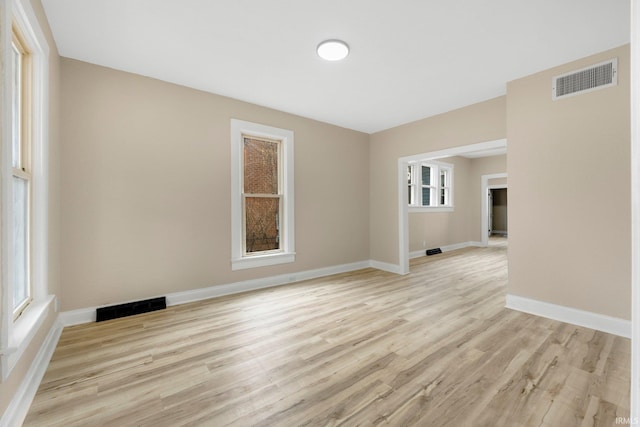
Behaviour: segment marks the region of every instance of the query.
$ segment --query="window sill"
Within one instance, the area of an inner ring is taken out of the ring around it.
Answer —
[[[295,262],[295,252],[288,252],[286,253],[282,253],[262,255],[251,256],[235,259],[232,260],[232,270],[237,270],[261,267],[266,266]]]
[[[454,210],[454,206],[439,206],[435,207],[425,206],[409,206],[408,208],[408,212],[410,213],[414,213],[437,212],[453,212]]]
[[[50,295],[43,299],[33,301],[22,314],[13,324],[11,330],[9,340],[9,347],[2,350],[2,355],[4,360],[2,372],[3,379],[6,379],[21,357],[42,325],[51,304],[55,297],[54,295]]]

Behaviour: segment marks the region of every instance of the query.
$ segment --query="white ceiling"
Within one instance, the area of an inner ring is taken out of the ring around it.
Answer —
[[[364,132],[371,133],[505,94],[508,81],[629,42],[629,0],[623,0],[321,0],[42,0],[60,53],[67,57],[147,76],[250,102]],[[320,41],[331,38],[343,39],[351,46],[351,54],[343,62],[325,62],[316,55],[315,48]]]

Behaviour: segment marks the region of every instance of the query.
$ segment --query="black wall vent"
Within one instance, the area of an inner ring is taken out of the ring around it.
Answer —
[[[151,299],[127,303],[106,307],[98,308],[96,311],[96,322],[99,322],[148,312],[160,310],[166,308],[166,297],[159,297]]]
[[[426,251],[426,255],[429,256],[439,254],[443,253],[441,252],[443,251],[439,248],[435,248],[433,249],[429,249]]]

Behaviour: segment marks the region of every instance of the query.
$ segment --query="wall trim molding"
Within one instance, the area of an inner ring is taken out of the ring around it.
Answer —
[[[279,286],[322,277],[359,270],[371,267],[396,273],[400,268],[396,266],[367,260],[358,262],[316,269],[242,281],[218,285],[197,289],[166,294],[167,306],[171,306],[203,300],[255,290]],[[96,306],[61,312],[60,316],[61,323],[66,327],[85,323],[96,322],[96,309],[102,306]],[[133,301],[122,301],[107,305],[126,303]]]
[[[55,350],[64,326],[59,315],[51,327],[45,339],[36,356],[30,366],[25,376],[0,420],[0,426],[17,426],[22,425],[48,366],[51,358]]]
[[[408,274],[408,271],[406,272],[402,269],[400,265],[387,263],[379,261],[373,260],[369,260],[369,266],[376,269],[396,274],[403,275]]]
[[[96,321],[96,309],[99,307],[95,306],[97,307],[92,307],[61,312],[60,311],[59,317],[61,322],[64,327],[72,326]]]
[[[568,323],[593,329],[627,338],[631,338],[631,321],[596,313],[577,309],[510,294],[507,294],[505,307],[514,310]]]
[[[456,250],[469,247],[481,247],[483,246],[481,242],[480,242],[469,241],[461,243],[444,246],[441,248],[443,252],[447,252]]]
[[[414,251],[410,252],[409,255],[409,259],[413,259],[418,258],[424,256],[426,256],[426,249],[421,249],[423,250]]]
[[[467,241],[467,242],[460,243],[442,246],[439,248],[444,252],[448,252],[469,247],[483,247],[484,245],[480,242]],[[413,251],[409,253],[409,258],[412,259],[418,258],[426,255],[426,248],[421,250]]]

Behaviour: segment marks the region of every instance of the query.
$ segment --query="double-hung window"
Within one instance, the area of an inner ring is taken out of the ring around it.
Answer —
[[[232,269],[236,270],[290,262],[295,260],[294,242],[293,159],[293,131],[232,119],[231,124],[232,166]]]
[[[410,206],[416,204],[416,187],[415,172],[416,164],[409,164],[407,170],[408,194],[408,202]]]
[[[0,310],[3,317],[0,329],[0,365],[2,380],[6,379],[23,355],[47,318],[48,314],[55,310],[55,296],[49,294],[48,283],[48,122],[49,46],[29,0],[12,0],[5,2],[5,11],[10,18],[11,30],[6,32],[5,49],[2,54],[5,66],[2,106],[3,121],[7,126],[3,126],[2,151],[8,155],[2,157],[2,190],[1,194],[3,211],[1,255],[3,267],[0,272],[3,298]]]
[[[13,194],[11,222],[13,231],[12,236],[11,266],[13,274],[12,281],[12,306],[14,319],[18,317],[32,300],[31,276],[30,269],[31,261],[30,257],[31,249],[30,239],[31,231],[31,189],[32,185],[31,162],[31,118],[30,99],[31,67],[29,50],[16,28],[12,28],[11,53],[11,59],[10,68],[12,88],[11,93],[11,153],[12,178],[11,182]]]
[[[413,210],[453,210],[453,165],[441,162],[430,161],[428,162],[413,162],[408,164],[407,168],[408,190],[408,201],[409,207]]]
[[[282,220],[282,209],[283,199],[281,179],[279,171],[281,167],[281,141],[243,135],[243,190],[242,194],[243,214],[243,255],[277,253],[281,250],[280,227]]]
[[[434,173],[436,168],[432,165],[424,164],[420,164],[421,177],[421,206],[435,206],[436,204],[435,196],[437,191],[436,183],[437,183],[434,179]]]
[[[439,172],[440,176],[440,186],[439,190],[440,200],[439,202],[441,206],[450,206],[451,204],[450,200],[451,196],[451,170],[447,168],[441,167]]]

